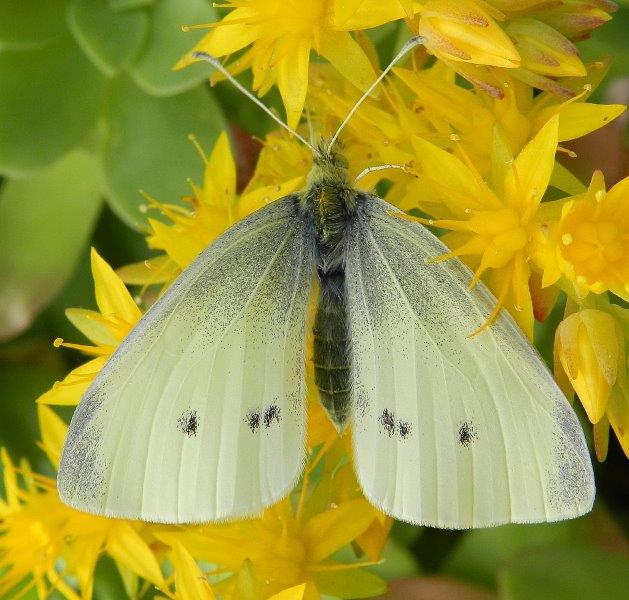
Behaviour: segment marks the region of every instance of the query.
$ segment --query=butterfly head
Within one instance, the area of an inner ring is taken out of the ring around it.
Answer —
[[[349,182],[348,175],[348,161],[342,153],[342,147],[337,143],[333,149],[328,148],[328,140],[321,140],[316,149],[313,159],[313,165],[308,178],[310,184],[320,182],[325,182],[345,185]]]

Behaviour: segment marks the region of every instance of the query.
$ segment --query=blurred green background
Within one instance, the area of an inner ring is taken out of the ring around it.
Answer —
[[[41,473],[51,469],[35,443],[38,438],[35,398],[83,360],[78,353],[53,349],[52,341],[56,336],[79,342],[84,341],[64,316],[65,307],[94,307],[88,250],[91,244],[115,267],[141,260],[148,255],[143,237],[140,188],[162,201],[173,202],[188,191],[187,178],[201,182],[203,165],[187,136],[193,132],[208,150],[221,130],[230,127],[236,150],[251,146],[243,132],[261,137],[273,126],[244,98],[224,83],[213,90],[206,84],[209,68],[200,64],[176,73],[170,68],[205,32],[182,33],[181,25],[214,21],[216,12],[205,0],[0,0],[0,443],[15,459],[25,455]],[[395,598],[629,598],[629,468],[614,439],[606,463],[595,465],[598,490],[596,509],[587,518],[550,525],[512,526],[465,532],[440,531],[395,524],[387,553],[388,561],[377,570],[391,579],[409,579],[392,587]],[[626,1],[611,23],[580,45],[585,60],[611,54],[615,63],[605,84],[596,92],[595,101],[626,103],[629,90],[629,10]],[[615,124],[578,142],[578,175],[586,182],[595,166],[604,169],[609,187],[628,172],[622,129]],[[98,570],[96,599],[105,600],[125,597],[113,565],[103,561]],[[398,23],[370,33],[383,59],[391,55],[398,38]],[[561,308],[538,330],[539,339],[552,332],[561,315]],[[250,170],[252,161],[243,150],[238,157],[243,172]],[[271,93],[266,102],[279,108],[277,93]]]

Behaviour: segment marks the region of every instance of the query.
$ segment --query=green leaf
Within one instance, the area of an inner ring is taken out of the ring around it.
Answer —
[[[600,600],[626,597],[629,589],[629,559],[625,556],[596,548],[585,548],[563,547],[518,555],[499,576],[501,597],[507,600],[528,600],[532,598],[539,600]]]
[[[409,549],[396,542],[395,540],[390,538],[386,543],[382,556],[383,562],[378,565],[368,567],[369,571],[389,581],[407,577],[418,576],[421,571],[420,565]]]
[[[558,189],[571,195],[578,195],[584,193],[587,188],[572,172],[559,162],[555,161],[553,170],[550,181],[550,185]]]
[[[119,573],[113,560],[107,556],[103,556],[96,565],[94,581],[94,596],[95,600],[121,600],[128,597]]]
[[[154,4],[155,0],[107,0],[108,4],[113,10],[122,11],[141,7],[150,6]]]
[[[606,79],[607,84],[619,77],[624,77],[629,70],[629,39],[627,32],[629,25],[629,10],[623,9],[612,15],[612,19],[600,28],[593,31],[590,39],[585,43],[579,44],[579,51],[582,59],[586,63],[600,58],[608,54],[613,57],[610,70]],[[589,99],[596,102],[600,100],[606,87],[605,83],[594,91],[594,95]]]
[[[145,11],[141,10],[116,11],[104,0],[73,0],[67,10],[68,25],[77,43],[87,56],[104,75],[110,77],[132,61],[141,49],[148,31],[149,19]]]
[[[10,175],[22,175],[47,165],[80,143],[90,132],[94,124],[105,80],[93,67],[73,41],[69,37],[51,46],[27,52],[0,51],[0,123],[0,172]]]
[[[104,160],[106,183],[109,193],[110,206],[129,226],[138,227],[146,221],[138,208],[144,201],[139,192],[140,188],[162,201],[177,202],[181,196],[191,192],[186,182],[189,177],[201,183],[204,165],[188,139],[189,133],[195,133],[203,147],[210,149],[224,125],[221,112],[210,93],[202,87],[171,98],[158,98],[147,95],[126,79],[116,81],[108,112],[109,134],[105,143]]]
[[[448,559],[442,571],[445,575],[450,575],[486,587],[496,586],[495,576],[498,568],[516,554],[526,550],[536,551],[540,548],[561,544],[578,544],[588,540],[591,526],[590,517],[555,523],[523,525],[506,525],[492,528],[472,530],[466,533]]]
[[[179,0],[160,0],[152,12],[151,26],[147,48],[130,70],[131,75],[138,85],[151,95],[167,96],[176,94],[194,87],[208,78],[212,71],[210,64],[194,65],[176,72],[172,70],[173,65],[208,32],[195,30],[185,33],[180,29],[185,25],[212,22],[217,20],[215,11],[210,4],[204,0],[188,0],[184,3]]]
[[[22,457],[26,458],[33,464],[43,460],[43,454],[37,447],[35,442],[39,437],[39,432],[35,399],[49,388],[63,373],[49,365],[29,364],[5,364],[0,366],[0,381],[2,385],[2,417],[0,421],[0,446],[6,447],[13,462],[17,464]],[[1,470],[0,466],[0,493],[4,493]],[[47,339],[48,347],[53,347]],[[18,352],[14,352],[14,356],[18,356]]]
[[[0,5],[0,47],[24,50],[43,46],[65,34],[66,28],[64,14],[67,0],[1,0]]]
[[[0,339],[13,336],[28,327],[35,315],[59,292],[70,275],[80,253],[87,243],[101,204],[100,197],[101,179],[97,161],[83,150],[76,150],[53,165],[27,179],[6,181],[0,196],[0,316]]]
[[[353,569],[349,570],[323,571],[316,572],[311,575],[319,592],[342,598],[363,598],[376,596],[385,593],[387,589],[387,585],[385,581],[379,577],[363,569]]]

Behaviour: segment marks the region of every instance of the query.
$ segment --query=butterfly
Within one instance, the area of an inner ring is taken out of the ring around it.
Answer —
[[[351,426],[354,470],[366,498],[387,514],[407,522],[445,528],[483,527],[510,522],[552,521],[580,516],[591,509],[595,492],[591,461],[578,419],[533,347],[505,310],[484,333],[469,337],[490,315],[496,300],[482,282],[470,289],[471,271],[458,260],[430,261],[447,251],[442,242],[419,223],[403,219],[397,209],[374,194],[356,189],[348,177],[347,162],[335,145],[333,140],[314,148],[314,165],[303,190],[271,203],[239,222],[204,250],[146,313],[95,378],[74,414],[62,455],[57,487],[64,502],[78,509],[107,516],[171,523],[204,522],[252,516],[286,496],[299,480],[306,459],[305,342],[312,327],[315,380],[321,402],[341,436]],[[308,308],[316,294],[316,316],[309,322]]]

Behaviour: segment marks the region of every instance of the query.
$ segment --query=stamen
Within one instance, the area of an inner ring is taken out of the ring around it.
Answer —
[[[505,300],[509,285],[509,280],[506,279],[500,292],[500,294],[493,309],[483,324],[477,329],[466,337],[471,338],[489,329],[495,321],[504,305]]]
[[[564,153],[570,157],[571,158],[577,158],[577,153],[569,149],[559,145],[557,147],[557,151],[560,152]]]
[[[208,163],[208,159],[195,134],[191,133],[188,136],[188,138],[191,142],[206,165]]]

